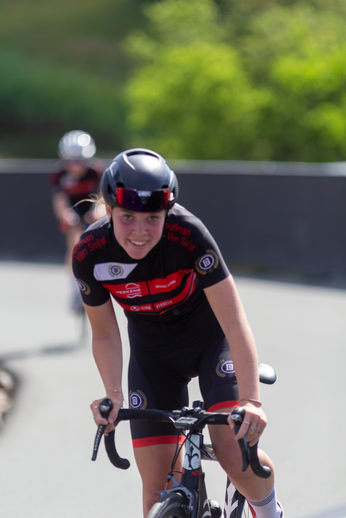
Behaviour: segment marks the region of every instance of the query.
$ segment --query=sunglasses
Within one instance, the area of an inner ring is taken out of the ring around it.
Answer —
[[[152,191],[137,191],[137,190],[118,187],[116,190],[116,195],[117,201],[120,207],[136,212],[151,212],[165,209],[173,198],[173,193],[168,189],[163,189]]]

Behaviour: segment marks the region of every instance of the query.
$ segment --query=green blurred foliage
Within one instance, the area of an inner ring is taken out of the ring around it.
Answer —
[[[146,34],[138,33],[128,38],[128,51],[143,63],[127,83],[126,98],[129,107],[127,121],[132,135],[131,144],[135,146],[142,144],[156,149],[170,158],[203,159],[254,158],[267,152],[254,148],[263,144],[259,141],[254,144],[259,128],[258,124],[261,111],[271,99],[265,88],[252,88],[237,50],[225,42],[226,33],[222,28],[222,22],[219,10],[213,0],[168,0],[147,6],[146,13],[152,24],[153,30],[151,38]]]
[[[0,156],[55,157],[58,141],[65,132],[74,129],[89,131],[96,140],[99,154],[111,154],[124,147],[125,129],[122,95],[123,85],[129,69],[129,60],[122,50],[122,39],[132,30],[146,24],[141,9],[141,0],[79,0],[54,2],[50,0],[2,0],[0,22]]]
[[[145,145],[150,148],[154,148],[170,158],[203,159],[217,158],[224,159],[239,155],[251,157],[252,144],[259,129],[258,120],[260,109],[269,102],[267,92],[252,88],[242,70],[241,63],[236,52],[226,44],[212,44],[201,41],[200,45],[185,45],[181,48],[168,47],[156,57],[155,62],[141,69],[130,82],[127,89],[127,97],[129,105],[128,123],[132,131],[132,146]]]
[[[129,146],[145,146],[153,148],[170,158],[323,161],[344,160],[346,153],[346,62],[346,2],[342,0],[208,0],[81,0],[54,2],[50,0],[2,0],[0,23],[0,156],[55,157],[58,139],[67,131],[78,128],[90,132],[96,140],[99,155],[110,155]]]
[[[242,38],[242,55],[247,69],[256,84],[265,84],[272,94],[272,100],[263,113],[263,122],[261,126],[261,135],[271,146],[270,158],[275,160],[324,161],[344,160],[346,155],[346,108],[345,104],[346,82],[346,9],[344,4],[340,4],[338,9],[333,10],[329,4],[318,10],[310,2],[305,4],[301,2],[293,6],[276,6],[266,11],[252,21],[249,33]]]
[[[216,3],[211,0],[164,0],[146,8],[151,30],[150,35],[138,33],[127,40],[129,52],[138,59],[138,65],[127,85],[128,125],[132,135],[132,142],[153,147],[173,158],[188,158],[317,161],[343,160],[346,154],[345,128],[346,124],[345,96],[346,86],[346,3],[337,0],[326,3],[319,0],[312,1],[221,0]]]

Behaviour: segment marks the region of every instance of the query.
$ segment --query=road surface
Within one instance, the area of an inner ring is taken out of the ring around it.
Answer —
[[[103,396],[103,388],[92,358],[90,329],[81,340],[81,324],[67,309],[68,282],[63,266],[55,265],[1,262],[0,267],[1,300],[0,363],[15,375],[18,383],[14,407],[7,416],[0,432],[0,518],[91,518],[114,515],[118,518],[141,517],[140,480],[133,460],[128,424],[122,423],[116,434],[120,453],[130,459],[132,465],[128,471],[118,471],[110,465],[102,447],[96,462],[90,462],[95,430],[88,405],[94,398]],[[243,278],[235,279],[257,341],[260,361],[271,364],[277,370],[278,380],[274,386],[262,388],[262,400],[269,422],[261,444],[273,459],[276,467],[278,495],[284,506],[286,518],[345,518],[346,514],[346,415],[345,411],[346,377],[346,291]],[[225,477],[216,463],[205,463],[209,497],[223,500]],[[125,318],[118,311],[125,352],[125,364],[128,356]],[[192,382],[191,400],[199,398],[197,383]]]

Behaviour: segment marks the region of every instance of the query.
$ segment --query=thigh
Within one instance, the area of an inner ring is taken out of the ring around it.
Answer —
[[[163,445],[159,445],[136,448],[134,452],[135,459],[142,479],[144,488],[151,488],[156,491],[163,490],[166,484],[168,471],[171,471],[173,457],[175,456],[176,448],[174,445],[165,444]],[[177,459],[174,469],[180,471],[182,467],[182,452]]]
[[[235,439],[235,434],[233,430],[231,430],[229,425],[209,425],[208,429],[215,454],[219,462],[225,471],[230,475],[232,472],[240,470],[242,465],[241,452],[238,443]],[[232,407],[226,408],[220,408],[219,412],[231,413],[233,409]]]
[[[134,453],[136,462],[142,481],[143,493],[143,512],[146,517],[151,508],[160,497],[159,491],[163,491],[167,485],[167,474],[172,470],[172,460],[175,455],[176,447],[173,445],[166,444],[162,445],[148,446],[134,449]],[[180,453],[175,462],[174,469],[178,471],[182,471],[182,453]],[[178,472],[174,472],[174,476],[179,482],[180,478]],[[170,483],[168,489],[173,485]]]
[[[220,411],[224,408],[230,408],[238,406],[238,387],[234,368],[229,346],[225,337],[222,337],[217,344],[213,344],[205,350],[200,361],[199,374],[199,382],[201,391],[206,407],[207,411]]]
[[[163,365],[158,366],[150,362],[131,351],[128,380],[129,388],[129,404],[131,408],[152,408],[166,410],[172,410],[181,408],[188,404],[188,399],[187,380],[174,375],[170,370]],[[182,437],[173,425],[169,423],[154,423],[142,421],[131,421],[131,428],[132,439],[134,448],[140,448],[155,445],[170,444],[175,446],[177,442],[181,442]]]

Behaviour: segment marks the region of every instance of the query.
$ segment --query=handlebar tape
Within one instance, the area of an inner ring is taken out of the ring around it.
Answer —
[[[115,446],[115,430],[111,431],[105,438],[105,446],[108,457],[111,463],[116,467],[120,469],[126,470],[130,467],[130,463],[128,459],[121,458],[118,453]]]
[[[238,441],[242,455],[243,466],[242,467],[242,471],[246,471],[250,464],[252,470],[258,477],[263,478],[269,478],[271,474],[271,468],[262,465],[258,457],[258,443],[251,447],[250,448],[248,444],[244,436],[243,438]],[[236,408],[232,413],[232,419],[234,420],[235,428],[235,433],[237,434],[243,421],[245,414],[244,408]]]
[[[98,427],[95,438],[92,457],[92,461],[96,460],[99,447],[101,439],[103,435],[107,425],[103,425],[101,423]],[[101,401],[101,402],[99,406],[99,409],[102,416],[106,419],[108,418],[109,414],[112,409],[113,405],[111,400],[107,398],[106,398]]]
[[[254,446],[250,447],[249,448],[250,453],[249,458],[250,465],[252,470],[254,474],[261,478],[269,478],[271,475],[271,469],[267,466],[263,466],[260,461],[258,457],[258,444],[257,442]]]
[[[120,409],[118,415],[116,424],[121,421],[126,420],[139,420],[161,422],[172,422],[167,413],[161,410],[149,409],[140,409],[142,410],[134,409]]]

